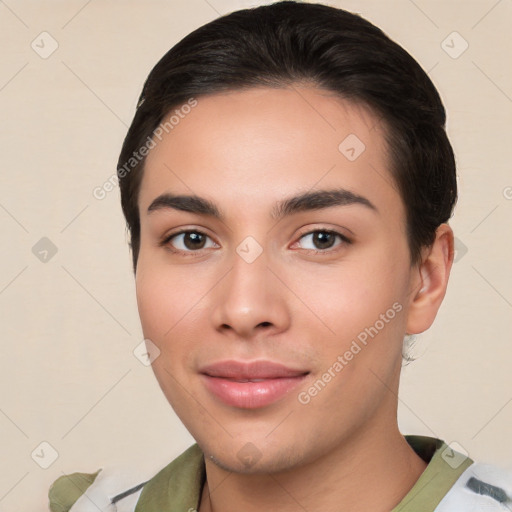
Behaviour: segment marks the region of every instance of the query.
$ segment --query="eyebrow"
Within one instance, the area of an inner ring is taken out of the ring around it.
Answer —
[[[337,206],[361,205],[379,214],[377,207],[366,198],[343,188],[306,192],[277,202],[271,210],[271,218],[278,220],[286,216],[305,211],[319,210]],[[225,217],[213,201],[196,195],[176,195],[169,193],[164,193],[153,200],[147,210],[148,214],[154,211],[169,209],[173,209],[201,215],[206,215],[224,221]]]

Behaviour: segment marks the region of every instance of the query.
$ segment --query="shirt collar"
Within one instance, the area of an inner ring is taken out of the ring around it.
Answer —
[[[165,510],[198,510],[203,487],[206,477],[204,455],[197,443],[190,447],[145,484],[134,512],[161,512]],[[402,500],[391,512],[433,512],[438,504],[460,476],[473,462],[470,458],[462,458],[441,440],[431,437],[406,435],[405,438],[414,450],[428,465],[416,483]]]

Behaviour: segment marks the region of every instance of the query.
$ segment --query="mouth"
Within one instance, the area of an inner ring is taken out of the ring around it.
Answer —
[[[282,398],[295,388],[300,385],[310,372],[306,370],[296,369],[271,361],[260,360],[251,362],[224,361],[203,367],[199,372],[206,388],[214,397],[227,405],[238,408],[249,409],[261,408],[276,402]]]

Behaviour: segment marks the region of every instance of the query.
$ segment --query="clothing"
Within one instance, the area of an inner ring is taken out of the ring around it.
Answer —
[[[203,453],[198,445],[194,444],[146,482],[133,483],[118,477],[117,472],[99,470],[95,473],[75,473],[58,478],[49,489],[50,512],[195,512],[198,508],[202,490],[206,476]],[[415,451],[428,465],[414,486],[391,512],[495,512],[512,510],[512,474],[494,466],[477,463],[449,446],[443,441],[432,437],[406,435],[405,439]]]

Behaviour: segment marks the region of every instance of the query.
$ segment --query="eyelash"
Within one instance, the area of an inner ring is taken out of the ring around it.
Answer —
[[[192,250],[184,251],[180,249],[175,249],[170,243],[172,239],[182,234],[196,233],[211,238],[207,234],[200,230],[196,229],[190,229],[186,230],[183,230],[173,233],[162,240],[159,244],[161,246],[166,246],[172,252],[176,254],[182,254],[187,257],[194,257],[204,249],[195,250],[197,251]],[[342,243],[330,248],[324,250],[310,249],[305,249],[311,253],[324,255],[335,252],[337,247],[341,245],[348,245],[352,243],[350,239],[337,231],[330,229],[321,229],[321,228],[305,232],[299,236],[299,240],[308,235],[316,233],[325,233],[335,235],[341,239]]]

